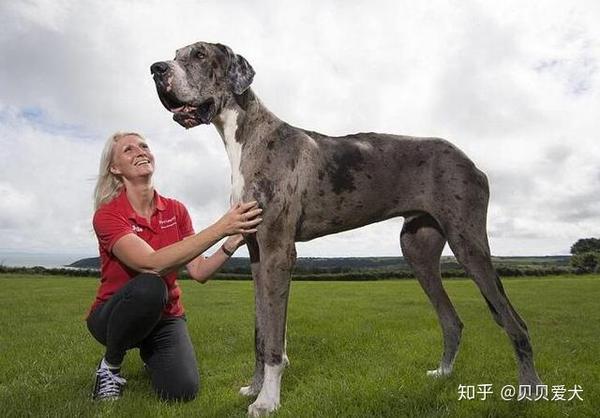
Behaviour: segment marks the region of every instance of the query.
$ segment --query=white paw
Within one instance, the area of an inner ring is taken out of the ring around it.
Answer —
[[[265,365],[264,376],[264,381],[260,392],[255,402],[248,407],[248,415],[255,417],[265,416],[274,411],[279,407],[281,380],[283,365],[282,364],[274,366]]]
[[[284,367],[288,367],[290,364],[290,362],[288,356],[284,353],[282,357],[282,363]]]
[[[258,389],[252,385],[248,385],[250,386],[245,386],[240,388],[239,393],[240,395],[248,397],[252,397],[257,396],[260,391],[260,389]]]
[[[248,407],[248,415],[252,417],[261,417],[266,416],[277,409],[279,407],[279,403],[274,400],[258,400],[258,398],[255,402]]]
[[[435,378],[439,378],[443,377],[448,376],[451,374],[451,369],[445,368],[437,368],[439,369],[431,370],[427,371],[427,376],[428,376]]]

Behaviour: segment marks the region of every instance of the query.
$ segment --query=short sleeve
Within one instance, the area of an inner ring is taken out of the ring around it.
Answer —
[[[175,201],[176,208],[177,223],[179,230],[179,234],[182,239],[195,234],[191,219],[187,209],[181,202]]]
[[[132,232],[133,234],[132,227],[126,218],[121,214],[107,210],[98,210],[94,215],[93,222],[93,226],[100,246],[110,253],[115,243],[122,237]]]

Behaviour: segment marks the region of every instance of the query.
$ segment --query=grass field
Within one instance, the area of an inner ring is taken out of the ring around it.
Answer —
[[[282,406],[275,417],[521,417],[600,417],[600,277],[596,276],[531,278],[504,280],[508,295],[529,325],[539,373],[546,385],[582,386],[582,401],[503,401],[498,393],[503,385],[517,385],[514,355],[505,334],[492,320],[483,300],[471,280],[445,280],[445,285],[465,325],[460,353],[452,377],[435,381],[425,375],[425,370],[436,367],[441,351],[441,336],[435,314],[416,281],[347,282],[293,282],[288,321],[288,351],[291,363],[283,378]],[[248,383],[253,371],[253,295],[251,282],[213,281],[204,286],[190,281],[181,282],[191,335],[196,348],[202,380],[201,394],[194,402],[169,404],[156,400],[136,351],[129,352],[122,374],[128,379],[124,398],[118,402],[97,404],[89,400],[95,366],[104,351],[87,332],[83,318],[98,285],[95,279],[34,276],[0,275],[0,416],[39,416],[78,417],[82,416],[243,417],[250,400],[236,395],[240,386]],[[458,400],[458,385],[492,384],[494,393],[485,400]]]

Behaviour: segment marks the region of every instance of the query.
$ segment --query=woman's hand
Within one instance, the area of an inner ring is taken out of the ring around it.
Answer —
[[[256,226],[262,221],[262,218],[258,216],[262,213],[262,209],[258,207],[258,203],[255,201],[235,204],[224,216],[215,223],[215,225],[222,234],[224,236],[229,236],[241,234],[249,234],[257,232]]]

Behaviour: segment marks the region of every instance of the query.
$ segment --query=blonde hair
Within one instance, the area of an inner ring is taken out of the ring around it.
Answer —
[[[112,162],[114,150],[114,145],[123,137],[132,135],[136,136],[145,141],[145,139],[141,134],[134,132],[116,132],[108,138],[103,149],[101,156],[99,168],[99,172],[94,192],[94,210],[114,199],[119,193],[123,186],[122,179],[117,175],[113,174],[110,170]]]

